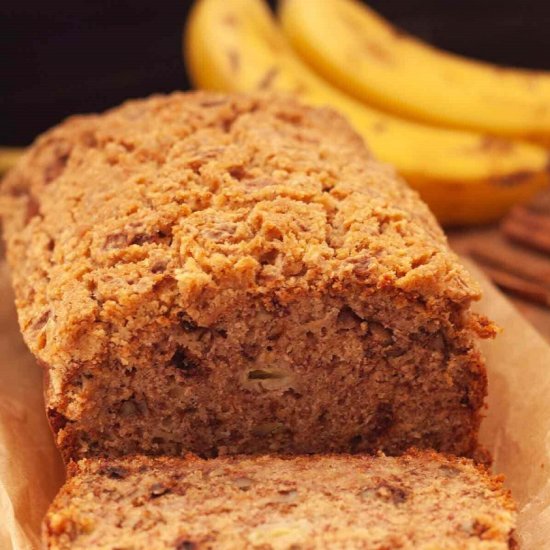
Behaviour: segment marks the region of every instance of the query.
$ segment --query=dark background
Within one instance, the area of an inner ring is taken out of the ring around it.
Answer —
[[[181,30],[191,2],[184,0],[53,0],[49,1],[1,0],[0,5],[1,98],[0,145],[25,145],[36,135],[72,113],[103,110],[128,98],[188,87],[181,55]],[[402,28],[448,50],[502,64],[550,70],[550,0],[504,2],[499,0],[370,0],[369,4]]]

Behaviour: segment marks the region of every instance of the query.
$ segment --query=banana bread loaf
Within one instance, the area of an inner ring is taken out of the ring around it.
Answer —
[[[2,184],[1,205],[21,329],[28,345],[46,370],[48,415],[65,458],[135,453],[180,455],[188,451],[211,457],[224,453],[359,451],[383,450],[392,455],[414,445],[465,455],[474,452],[487,380],[475,337],[492,335],[493,325],[468,310],[479,291],[447,245],[446,239],[429,210],[390,168],[373,161],[363,143],[343,119],[330,110],[307,108],[282,97],[176,94],[127,103],[102,115],[75,117],[41,136]]]
[[[50,508],[43,525],[44,546],[52,550],[103,549],[122,548],[130,550],[147,549],[195,550],[256,549],[413,549],[494,550],[514,548],[515,509],[509,495],[503,488],[499,478],[493,478],[466,459],[449,458],[431,452],[414,452],[401,457],[345,455],[280,458],[271,456],[251,457],[222,457],[212,460],[168,458],[85,459],[69,468],[71,476]]]

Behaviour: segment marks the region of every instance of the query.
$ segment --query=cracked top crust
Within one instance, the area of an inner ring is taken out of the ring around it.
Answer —
[[[177,305],[196,321],[207,325],[244,294],[276,296],[281,303],[308,292],[339,291],[350,284],[367,294],[378,289],[394,289],[434,307],[450,301],[464,307],[478,296],[478,289],[448,247],[443,233],[429,210],[391,169],[375,161],[345,120],[331,110],[307,108],[284,97],[253,95],[226,95],[198,92],[130,101],[104,114],[74,117],[41,136],[2,183],[0,202],[22,329],[31,350],[47,362],[70,361],[75,356],[70,347],[78,342],[79,361],[96,356],[98,342],[109,338],[109,325],[124,325],[129,314],[145,303],[154,303],[157,316]],[[168,281],[177,286],[177,294],[162,292]]]

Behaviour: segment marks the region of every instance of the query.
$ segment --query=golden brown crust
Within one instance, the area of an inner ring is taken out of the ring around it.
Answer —
[[[22,329],[32,350],[51,365],[71,358],[66,349],[86,329],[89,347],[79,353],[84,356],[96,354],[109,322],[120,323],[135,307],[134,302],[151,296],[153,287],[171,276],[178,282],[182,304],[192,307],[205,291],[210,296],[238,287],[260,295],[275,290],[285,296],[338,285],[344,277],[353,277],[367,288],[396,287],[436,301],[447,297],[459,301],[476,297],[478,290],[447,246],[445,237],[425,205],[389,168],[372,161],[357,135],[332,111],[310,109],[282,99],[195,93],[132,101],[103,115],[74,117],[42,136],[2,184],[4,218],[15,278]],[[282,254],[282,266],[275,268],[264,257],[276,250]],[[289,236],[282,244],[278,239],[281,233]]]
[[[370,548],[434,549],[438,548],[504,550],[510,547],[516,522],[515,508],[500,478],[490,476],[486,470],[468,460],[448,457],[431,452],[412,451],[399,458],[347,455],[286,457],[266,456],[253,458],[228,457],[205,461],[193,456],[184,459],[132,457],[119,460],[84,460],[72,467],[71,476],[53,503],[44,522],[44,542],[52,550],[88,548],[184,548],[203,549],[292,548]]]
[[[319,444],[331,450],[401,450],[412,443],[464,454],[473,452],[486,383],[483,362],[475,347],[475,333],[482,325],[469,314],[469,302],[478,297],[478,289],[448,247],[444,235],[426,206],[388,167],[377,164],[345,121],[331,111],[307,108],[285,98],[194,93],[132,101],[102,115],[75,117],[41,136],[3,183],[0,201],[22,332],[29,347],[48,371],[47,398],[50,418],[66,458],[127,452],[180,453],[186,449],[203,453],[264,451],[313,452]],[[270,436],[258,445],[257,432]]]

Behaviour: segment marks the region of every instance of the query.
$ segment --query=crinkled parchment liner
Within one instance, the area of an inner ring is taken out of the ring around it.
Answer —
[[[478,309],[497,322],[505,330],[495,341],[482,344],[489,364],[489,406],[482,430],[482,440],[494,455],[494,471],[505,474],[507,483],[520,508],[519,532],[523,550],[550,550],[550,348],[543,339],[518,313],[509,302],[472,267],[482,284],[485,296]],[[63,479],[63,468],[45,419],[42,389],[42,376],[22,342],[17,326],[5,265],[0,265],[0,548],[8,550],[38,548],[41,518]]]

